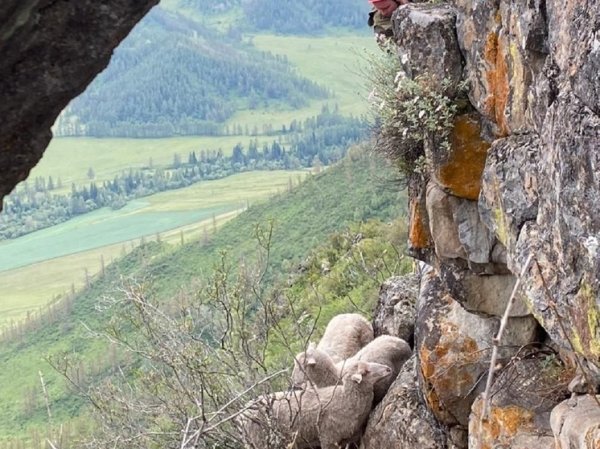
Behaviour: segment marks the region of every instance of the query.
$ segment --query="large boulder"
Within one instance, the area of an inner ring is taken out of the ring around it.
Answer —
[[[538,173],[537,168],[540,150],[540,141],[538,136],[532,133],[524,135],[517,135],[495,141],[488,153],[487,162],[483,177],[479,211],[482,218],[487,227],[492,230],[510,254],[514,254],[519,231],[526,221],[535,220],[538,210]]]
[[[551,425],[555,438],[555,449],[597,449],[600,445],[600,396],[582,395],[566,400],[553,409],[551,415]]]
[[[531,346],[522,349],[516,357],[503,367],[492,386],[487,416],[483,417],[484,401],[483,395],[479,396],[473,405],[469,421],[469,448],[485,448],[504,447],[514,449],[549,448],[553,446],[554,439],[550,425],[550,411],[568,395],[566,387],[572,372],[561,363],[556,353],[544,347]]]
[[[417,322],[415,332],[415,350],[418,356],[421,379],[421,386],[426,402],[440,421],[450,426],[467,426],[472,403],[485,386],[484,375],[488,372],[492,342],[498,331],[500,321],[496,318],[486,318],[468,312],[447,293],[441,280],[433,269],[429,269],[422,278],[417,310]],[[501,344],[499,355],[500,362],[505,362],[515,354],[518,348],[536,340],[538,328],[534,317],[509,318]]]
[[[462,58],[456,35],[455,23],[456,19],[455,10],[448,5],[420,4],[410,4],[398,8],[392,17],[395,40],[398,46],[398,52],[403,68],[408,76],[413,79],[422,76],[426,76],[427,80],[439,87],[447,83],[445,93],[450,96],[456,96],[458,85],[462,77]]]
[[[414,331],[414,327],[416,316],[416,303],[419,287],[419,276],[415,274],[411,274],[403,276],[396,276],[388,279],[381,285],[379,293],[379,299],[374,312],[373,327],[374,333],[376,337],[382,335],[390,335],[398,337],[410,343],[413,342]]]
[[[458,40],[466,61],[466,75],[471,87],[469,94],[472,103],[479,112],[493,125],[496,136],[505,136],[511,133],[527,131],[533,129],[532,109],[531,104],[535,99],[534,81],[541,72],[549,50],[547,38],[547,29],[545,1],[535,0],[527,2],[494,0],[487,2],[476,2],[469,0],[454,0],[458,12],[457,17]]]
[[[388,391],[382,402],[371,412],[366,429],[361,442],[361,449],[446,449],[447,445],[446,429],[440,425],[428,408],[420,395],[417,383],[417,366],[416,359],[413,355],[403,366],[397,378]]]

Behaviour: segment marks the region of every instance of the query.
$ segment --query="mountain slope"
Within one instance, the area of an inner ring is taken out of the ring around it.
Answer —
[[[54,127],[59,134],[68,135],[156,137],[184,134],[212,135],[221,133],[220,124],[238,110],[279,105],[296,108],[306,105],[312,99],[328,98],[327,89],[299,76],[285,60],[257,50],[235,38],[230,38],[183,15],[157,7],[141,22],[115,52],[110,65],[88,88],[84,94],[72,101]]]
[[[82,322],[94,329],[107,319],[96,307],[102,295],[116,295],[122,276],[133,276],[138,279],[152,279],[155,292],[159,297],[166,299],[174,297],[182,290],[194,290],[195,281],[209,273],[223,250],[229,251],[228,259],[234,262],[243,258],[249,262],[255,257],[257,245],[254,235],[256,227],[273,222],[273,232],[271,252],[272,271],[268,274],[271,280],[292,269],[331,233],[344,228],[350,223],[375,217],[388,220],[404,212],[404,197],[385,180],[393,177],[393,171],[364,155],[353,152],[352,157],[316,176],[290,192],[280,195],[267,204],[254,206],[222,228],[211,241],[190,243],[178,248],[154,244],[144,246],[108,268],[107,273],[76,298],[60,307],[36,330],[32,330],[17,340],[3,343],[0,349],[0,358],[7,369],[0,371],[0,438],[27,434],[28,430],[44,425],[47,419],[43,396],[40,391],[38,372],[43,372],[46,381],[55,423],[70,419],[79,414],[82,403],[66,390],[63,383],[42,359],[48,353],[56,354],[62,352],[74,354],[79,358],[81,374],[90,380],[111,369],[111,351],[97,341],[90,338]]]

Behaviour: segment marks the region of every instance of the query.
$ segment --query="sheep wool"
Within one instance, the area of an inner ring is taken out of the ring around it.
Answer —
[[[358,314],[340,314],[331,319],[326,328],[323,336],[316,347],[311,343],[305,352],[300,353],[295,358],[294,367],[292,378],[294,385],[301,386],[309,380],[315,385],[319,386],[334,385],[339,378],[334,372],[332,364],[347,359],[356,353],[365,345],[373,340],[373,329],[368,320]]]
[[[288,446],[297,449],[301,449],[319,446],[323,449],[339,448],[338,444],[351,439],[361,432],[371,410],[375,383],[391,374],[391,370],[388,366],[376,363],[357,361],[346,365],[341,384],[322,388],[310,388],[300,391],[280,392],[259,399],[255,407],[245,411],[242,417],[243,434],[247,442],[247,447],[253,449],[275,447],[269,444],[274,441],[281,447]]]

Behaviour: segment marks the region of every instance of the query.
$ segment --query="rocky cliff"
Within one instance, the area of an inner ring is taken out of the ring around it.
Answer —
[[[437,448],[556,447],[562,449],[600,447],[600,401],[596,400],[600,351],[600,2],[593,0],[457,0],[432,4],[412,4],[400,8],[394,13],[395,49],[406,77],[424,76],[448,92],[456,92],[467,81],[468,106],[455,118],[448,145],[438,145],[434,139],[424,141],[424,168],[410,176],[410,252],[424,263],[416,308],[414,369],[407,365],[386,399],[374,412],[363,442],[363,448]],[[500,340],[495,340],[503,313],[507,312],[507,324]],[[420,392],[418,398],[406,394],[408,382]],[[398,405],[395,394],[415,406]],[[493,346],[498,358],[490,371]],[[448,90],[441,80],[457,88]],[[490,389],[484,393],[491,372]]]
[[[58,115],[71,99],[80,94],[96,75],[108,64],[113,50],[131,29],[158,0],[85,0],[69,1],[47,0],[3,0],[0,5],[0,91],[3,97],[0,103],[0,115],[2,119],[0,138],[0,199],[12,190],[15,184],[26,178],[30,170],[40,159],[51,138],[50,128]]]

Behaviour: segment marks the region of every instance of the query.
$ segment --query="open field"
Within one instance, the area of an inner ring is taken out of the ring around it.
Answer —
[[[318,114],[325,104],[332,108],[337,104],[342,114],[359,116],[367,112],[368,105],[366,100],[367,92],[364,77],[360,72],[361,67],[365,65],[363,58],[367,51],[377,51],[376,44],[372,36],[358,36],[354,34],[346,33],[335,37],[309,37],[266,35],[257,35],[252,37],[253,44],[261,50],[287,56],[288,60],[297,68],[300,74],[331,90],[335,97],[325,100],[312,102],[309,107],[296,110],[266,110],[240,111],[227,122],[246,124],[250,127],[257,126],[260,130],[264,124],[271,124],[277,129],[293,120],[303,120]]]
[[[201,136],[187,136],[156,139],[65,137],[53,138],[41,161],[31,172],[30,178],[53,176],[55,183],[60,177],[64,187],[70,189],[71,183],[81,185],[91,182],[87,175],[90,166],[95,171],[96,181],[112,179],[124,170],[147,166],[151,163],[155,166],[166,166],[173,163],[174,154],[179,154],[183,162],[187,161],[188,154],[194,150],[198,156],[201,150],[215,150],[222,149],[224,154],[230,155],[234,146],[239,142],[246,148],[253,137],[247,136],[223,136],[219,137]],[[276,137],[258,136],[259,145],[265,142],[272,142]]]
[[[105,208],[52,227],[0,244],[0,283],[2,290],[0,301],[0,325],[26,316],[27,311],[39,308],[56,296],[70,290],[72,283],[77,289],[85,284],[85,268],[90,276],[100,271],[102,258],[106,264],[132,249],[143,235],[152,240],[160,233],[161,240],[176,244],[180,242],[182,235],[185,241],[199,237],[232,218],[249,203],[260,201],[277,192],[286,189],[291,181],[295,185],[307,175],[304,171],[245,172],[219,180],[197,183],[187,188],[164,192],[134,201],[122,209],[115,211]]]

